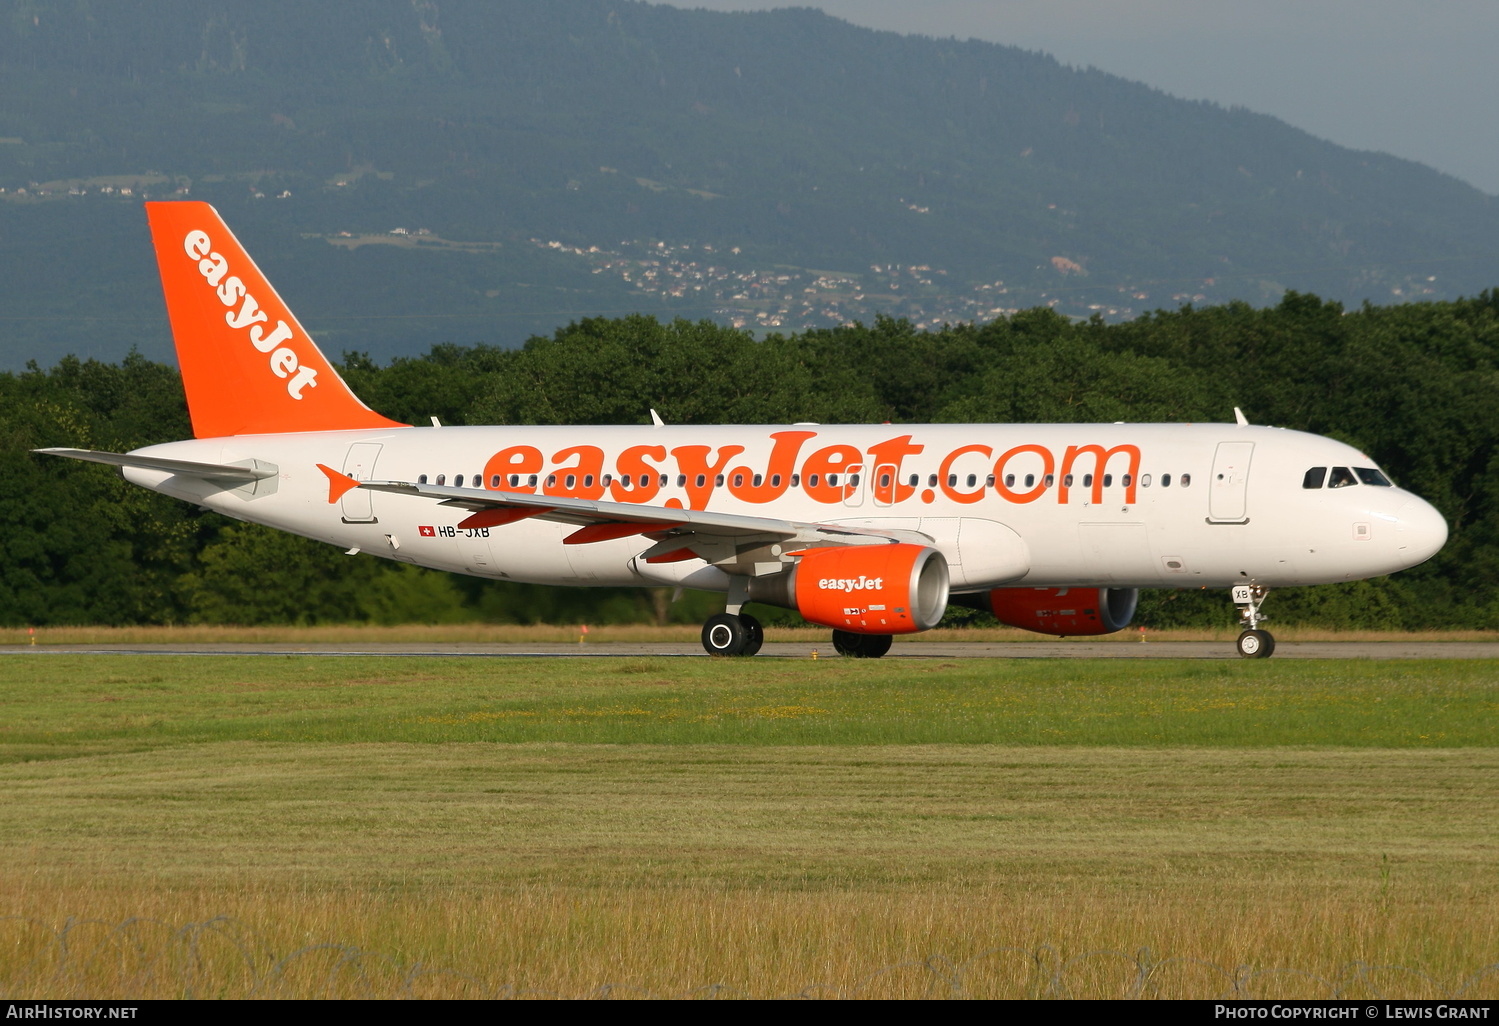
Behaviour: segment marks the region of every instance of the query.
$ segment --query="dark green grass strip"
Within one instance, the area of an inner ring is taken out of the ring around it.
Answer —
[[[9,761],[230,740],[321,742],[536,742],[715,744],[928,744],[1261,747],[1265,746],[1456,747],[1499,745],[1499,665],[1491,661],[1287,661],[1283,662],[955,660],[949,662],[630,660],[315,659],[53,656],[0,661],[0,758]]]

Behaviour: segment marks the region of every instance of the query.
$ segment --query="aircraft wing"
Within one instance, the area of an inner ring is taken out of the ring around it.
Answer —
[[[319,464],[330,481],[330,502],[354,487],[433,500],[441,505],[473,511],[458,526],[463,529],[496,526],[530,518],[578,526],[563,544],[583,544],[639,535],[656,542],[645,551],[647,560],[665,562],[697,556],[714,562],[747,545],[786,543],[786,547],[888,544],[905,541],[932,542],[926,536],[907,531],[888,531],[844,525],[810,523],[732,513],[586,499],[392,481],[356,481]]]
[[[248,484],[279,474],[278,468],[255,460],[233,465],[204,463],[102,451],[65,448],[42,448],[31,451],[38,453],[58,456],[119,467],[129,467],[151,470],[221,482]]]

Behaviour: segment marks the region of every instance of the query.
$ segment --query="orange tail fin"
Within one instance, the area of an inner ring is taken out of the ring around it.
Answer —
[[[204,202],[148,202],[146,207],[195,436],[199,438],[249,434],[402,427],[364,406],[335,371],[212,207]]]

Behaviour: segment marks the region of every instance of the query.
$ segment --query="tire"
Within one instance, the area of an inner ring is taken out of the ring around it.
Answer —
[[[746,630],[746,640],[741,654],[746,657],[756,655],[760,650],[764,641],[764,631],[760,622],[755,618],[746,614],[740,614],[739,619]]]
[[[836,629],[832,633],[832,643],[836,652],[841,656],[850,657],[857,657],[862,639],[859,635]]]
[[[1273,636],[1267,631],[1255,629],[1242,632],[1237,641],[1237,648],[1240,655],[1246,658],[1268,658],[1274,653],[1275,643]]]
[[[865,635],[839,630],[834,630],[832,639],[835,650],[842,656],[853,658],[879,658],[888,653],[894,638],[889,635]]]
[[[724,613],[713,616],[704,623],[701,634],[702,645],[709,656],[737,656],[743,654],[750,636],[740,617]]]

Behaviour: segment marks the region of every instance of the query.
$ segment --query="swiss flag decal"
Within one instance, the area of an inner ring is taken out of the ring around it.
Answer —
[[[423,537],[436,537],[435,527],[428,525],[419,525],[419,535]]]

